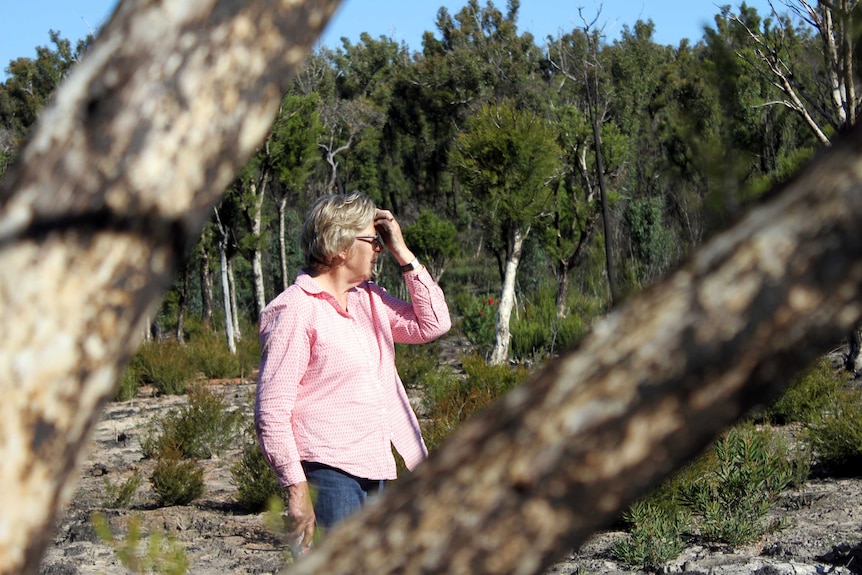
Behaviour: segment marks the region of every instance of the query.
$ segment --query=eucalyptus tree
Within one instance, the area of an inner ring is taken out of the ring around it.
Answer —
[[[466,130],[458,135],[452,153],[452,167],[468,191],[471,210],[486,232],[490,242],[503,257],[502,291],[498,310],[495,343],[488,363],[498,365],[508,361],[511,336],[509,324],[515,301],[515,284],[524,242],[532,227],[549,215],[551,207],[550,188],[560,171],[560,155],[555,128],[539,115],[522,109],[510,101],[497,104],[486,104],[468,119]]]
[[[787,107],[799,115],[821,144],[830,145],[833,133],[844,131],[856,123],[862,99],[858,86],[856,37],[862,9],[858,0],[817,1],[787,0],[784,4],[789,11],[780,15],[771,3],[771,17],[762,20],[750,18],[744,5],[735,13],[726,6],[721,15],[732,24],[744,30],[747,48],[736,52],[738,57],[769,80],[781,97],[766,102],[767,105],[779,105]]]
[[[601,33],[586,22],[584,28],[548,40],[546,78],[554,88],[552,114],[559,127],[559,142],[565,158],[564,176],[555,190],[553,225],[545,228],[544,245],[553,259],[558,285],[556,303],[558,318],[565,315],[570,271],[584,252],[600,215],[604,228],[605,261],[612,302],[618,298],[611,230],[608,191],[612,172],[618,171],[619,153],[607,153],[621,144],[619,137],[614,137],[615,128],[609,113],[612,89],[601,54]]]
[[[453,178],[449,166],[449,153],[456,134],[464,126],[467,117],[488,102],[506,98],[531,109],[540,109],[542,102],[535,92],[542,88],[538,75],[542,58],[531,34],[519,32],[516,24],[521,2],[510,0],[502,12],[490,2],[483,6],[476,0],[471,0],[453,15],[444,6],[439,9],[435,26],[436,32],[426,30],[422,40],[422,51],[395,79],[392,89],[393,94],[381,142],[386,155],[384,181],[396,183],[391,189],[404,188],[419,209],[430,208],[454,220],[464,204],[459,197],[459,182]]]
[[[289,93],[285,97],[278,115],[272,129],[269,145],[272,157],[275,182],[269,188],[274,198],[278,216],[278,239],[282,289],[286,289],[290,284],[287,262],[286,219],[289,205],[296,205],[317,160],[317,142],[323,129],[317,108],[318,98],[316,94],[298,95]]]
[[[0,86],[0,178],[5,172],[7,166],[15,156],[19,147],[43,108],[52,96],[60,82],[66,77],[73,66],[86,51],[93,38],[89,36],[76,42],[74,46],[57,31],[51,30],[49,34],[51,46],[37,46],[35,58],[19,57],[9,62],[5,69],[8,77]]]

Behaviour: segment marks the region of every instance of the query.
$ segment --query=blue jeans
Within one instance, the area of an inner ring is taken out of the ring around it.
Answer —
[[[381,493],[386,480],[373,480],[356,477],[336,468],[313,462],[301,462],[311,489],[317,525],[325,529],[330,529],[362,506],[369,497]]]

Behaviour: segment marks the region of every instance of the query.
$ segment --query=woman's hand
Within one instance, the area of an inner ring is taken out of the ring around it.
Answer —
[[[294,553],[299,555],[307,553],[312,545],[315,527],[315,516],[309,488],[307,481],[288,486],[288,516],[289,526],[288,541]]]
[[[400,225],[389,210],[384,210],[378,209],[374,219],[374,225],[387,249],[391,252],[398,262],[402,266],[411,262],[415,257],[412,251],[407,247],[403,237]]]

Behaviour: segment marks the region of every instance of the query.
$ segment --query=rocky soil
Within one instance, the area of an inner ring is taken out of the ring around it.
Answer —
[[[41,575],[126,575],[115,551],[98,537],[90,519],[94,512],[104,512],[115,532],[125,534],[131,517],[141,517],[145,530],[166,532],[185,548],[192,575],[277,573],[289,560],[279,539],[264,526],[264,514],[249,514],[235,503],[235,491],[229,468],[238,456],[234,451],[204,462],[206,494],[190,506],[158,508],[148,479],[153,462],[143,459],[140,443],[148,420],[183,401],[185,397],[155,397],[145,390],[133,401],[108,404],[96,428],[86,459],[82,464],[79,489],[58,525],[52,545],[43,559]],[[859,505],[862,483],[859,479],[812,479],[801,491],[786,493],[774,513],[787,527],[750,547],[738,549],[691,547],[663,570],[668,573],[731,575],[753,573],[768,575],[833,573],[838,574],[862,573],[862,509]],[[582,548],[568,554],[548,573],[612,575],[634,573],[615,562],[610,552],[612,544],[625,534],[611,530],[596,535]],[[106,479],[116,486],[137,470],[143,478],[129,510],[103,509]],[[213,382],[212,387],[250,415],[253,383],[248,381]]]

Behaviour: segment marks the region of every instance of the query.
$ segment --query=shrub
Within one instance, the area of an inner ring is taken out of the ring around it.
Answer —
[[[428,375],[439,368],[438,349],[437,341],[428,344],[414,345],[396,344],[396,367],[400,377],[406,386],[415,387],[423,384]]]
[[[521,366],[512,367],[507,365],[495,366],[488,365],[479,355],[462,356],[462,367],[465,373],[463,377],[447,370],[440,370],[426,376],[426,405],[430,421],[425,430],[425,438],[429,447],[438,445],[457,425],[474,413],[486,407],[509,390],[522,383],[529,374],[528,370]]]
[[[189,564],[184,548],[177,543],[175,539],[158,531],[151,533],[147,538],[146,552],[142,554],[141,550],[143,539],[141,529],[141,516],[133,516],[129,522],[128,530],[124,537],[118,539],[113,533],[106,517],[102,514],[93,514],[92,521],[97,535],[113,549],[121,563],[129,573],[135,574],[156,573],[166,575],[183,575],[188,572]]]
[[[568,348],[586,332],[587,325],[581,312],[569,313],[566,317],[558,318],[555,302],[556,285],[545,287],[529,300],[525,300],[519,311],[513,318],[510,326],[512,335],[512,355],[517,358],[544,357],[554,354],[560,350]]]
[[[252,512],[259,512],[267,508],[273,498],[282,498],[283,492],[274,472],[269,466],[256,442],[246,442],[239,460],[231,468],[231,474],[234,482],[238,489],[237,501]]]
[[[781,425],[796,422],[809,422],[820,417],[821,413],[831,404],[836,393],[840,393],[843,383],[839,375],[835,373],[827,359],[821,359],[808,371],[792,383],[785,393],[772,404],[763,414],[763,419]]]
[[[224,399],[205,386],[199,384],[190,388],[186,405],[169,410],[166,414],[151,420],[142,442],[142,450],[145,457],[150,458],[164,457],[164,453],[175,450],[179,452],[182,458],[208,458],[220,453],[232,444],[238,435],[243,417],[242,411],[230,410]]]
[[[141,381],[140,374],[128,366],[122,373],[118,387],[114,397],[114,401],[127,401],[136,397],[139,390]]]
[[[811,448],[819,457],[821,464],[836,474],[845,475],[858,475],[862,470],[862,394],[858,389],[837,391],[832,397],[829,407],[811,420],[805,432],[805,438]]]
[[[685,533],[691,516],[683,509],[677,508],[669,509],[654,505],[647,501],[640,501],[631,506],[624,515],[624,519],[630,526],[630,530],[626,538],[616,543],[612,549],[612,554],[623,563],[632,567],[653,570],[657,570],[666,563],[676,558],[685,548]]]
[[[157,460],[150,478],[150,482],[156,494],[158,505],[163,506],[186,505],[202,495],[204,490],[203,469],[196,460],[181,459],[180,451],[169,451]]]
[[[113,509],[128,508],[137,489],[140,483],[141,478],[139,473],[136,470],[131,476],[124,481],[116,484],[112,483],[107,477],[104,478],[105,490],[102,501],[102,505],[106,508]]]
[[[701,537],[706,541],[726,543],[733,546],[749,543],[756,540],[772,527],[764,524],[767,512],[782,490],[790,484],[794,476],[792,465],[786,458],[787,450],[776,435],[768,431],[744,427],[731,429],[714,444],[716,466],[691,483],[680,486],[679,499],[692,510]]]
[[[143,382],[153,384],[161,394],[176,395],[185,393],[189,383],[196,378],[196,369],[187,359],[184,346],[173,340],[161,342],[151,341],[143,344],[137,354],[135,361]]]
[[[499,303],[493,295],[487,294],[479,297],[461,292],[455,299],[455,306],[461,318],[461,330],[464,336],[483,354],[489,350],[495,341],[496,333],[497,310]]]

